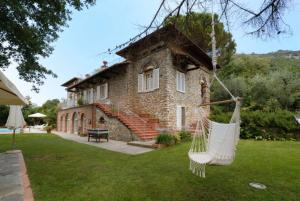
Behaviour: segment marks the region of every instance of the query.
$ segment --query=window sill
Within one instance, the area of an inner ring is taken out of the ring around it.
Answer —
[[[146,91],[138,92],[140,94],[145,93],[149,93],[159,90],[159,88],[155,89]]]
[[[185,93],[185,91],[177,90],[176,91],[181,93]]]

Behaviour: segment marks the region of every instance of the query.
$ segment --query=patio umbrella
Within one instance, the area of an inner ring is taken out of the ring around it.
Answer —
[[[26,100],[19,91],[13,83],[0,71],[0,105],[23,105],[27,104],[27,102]]]
[[[37,118],[42,118],[46,117],[46,115],[41,113],[33,113],[35,114],[28,115],[28,117]]]
[[[35,118],[42,118],[46,117],[46,115],[41,113],[33,113],[35,114],[28,115],[28,117]],[[36,121],[34,121],[34,124],[36,124]]]
[[[13,129],[13,134],[12,147],[14,150],[15,146],[15,130],[18,128],[23,128],[26,124],[26,123],[23,117],[22,110],[22,106],[18,105],[11,105],[10,108],[9,115],[6,123],[6,127],[12,129]]]

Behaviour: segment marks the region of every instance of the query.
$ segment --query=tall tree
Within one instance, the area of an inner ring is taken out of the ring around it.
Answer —
[[[58,38],[58,34],[71,18],[72,9],[81,10],[86,6],[87,7],[95,4],[95,0],[44,0],[40,1],[34,0],[0,0],[0,68],[7,68],[13,61],[18,64],[17,69],[19,72],[19,77],[25,81],[33,83],[33,89],[38,91],[38,86],[42,85],[46,75],[50,75],[56,78],[56,74],[39,63],[39,58],[43,57],[47,57],[52,53],[53,48],[50,44]]]
[[[211,52],[211,36],[210,36],[212,29],[211,25],[212,17],[210,13],[198,13],[192,12],[187,15],[172,16],[166,19],[166,24],[171,23],[175,23],[180,30],[184,33],[191,39],[200,47],[207,52]],[[232,38],[231,33],[225,31],[223,23],[218,20],[218,15],[215,14],[215,28],[217,45],[217,49],[219,54],[218,61],[221,65],[225,65],[229,62],[231,57],[235,52],[236,43]]]

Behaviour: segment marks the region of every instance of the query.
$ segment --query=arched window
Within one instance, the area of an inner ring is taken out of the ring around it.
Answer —
[[[152,62],[148,62],[140,68],[138,76],[138,92],[147,92],[152,91],[159,88],[159,66],[155,63]]]

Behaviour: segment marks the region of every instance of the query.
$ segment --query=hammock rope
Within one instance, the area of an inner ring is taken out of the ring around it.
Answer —
[[[222,87],[231,97],[235,103],[235,107],[234,111],[230,120],[228,124],[215,122],[208,119],[208,115],[203,108],[199,107],[198,114],[198,118],[196,126],[195,133],[193,136],[193,140],[188,154],[190,161],[190,170],[195,174],[201,177],[205,177],[205,168],[206,164],[228,165],[232,163],[234,159],[235,155],[236,146],[238,142],[239,138],[240,130],[240,98],[234,96],[222,81],[218,78],[217,73],[217,61],[216,46],[215,27],[213,6],[214,4],[213,0],[212,1],[212,14],[211,16],[212,20],[211,24],[212,28],[211,38],[212,42],[212,58],[213,74],[212,79],[209,85],[209,89],[211,87],[214,80],[216,80]]]

